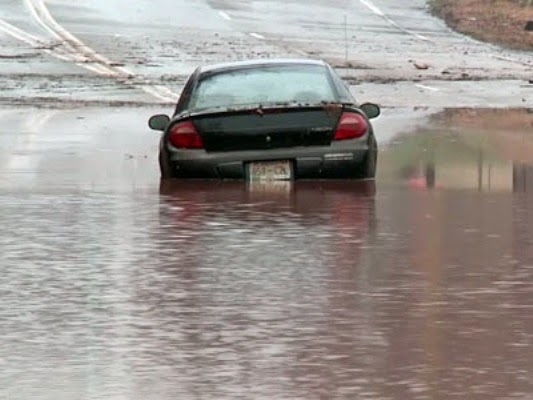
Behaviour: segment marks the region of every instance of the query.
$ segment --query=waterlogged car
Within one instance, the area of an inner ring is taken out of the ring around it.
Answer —
[[[181,95],[172,118],[161,114],[150,117],[149,128],[163,132],[160,143],[159,161],[162,178],[205,178],[259,180],[336,179],[373,179],[376,173],[377,145],[370,120],[380,114],[379,106],[369,103],[358,105],[341,79],[329,65],[321,61],[309,60],[258,60],[200,67],[189,78]]]

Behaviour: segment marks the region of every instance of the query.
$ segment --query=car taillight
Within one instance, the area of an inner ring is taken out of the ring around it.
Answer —
[[[203,142],[201,137],[196,129],[194,125],[191,121],[186,121],[175,124],[171,127],[168,136],[168,140],[175,148],[192,149],[199,149],[203,148]]]
[[[357,113],[351,112],[344,112],[341,116],[334,136],[334,140],[341,140],[357,138],[363,136],[367,132],[368,128],[368,124],[365,118],[361,115]]]

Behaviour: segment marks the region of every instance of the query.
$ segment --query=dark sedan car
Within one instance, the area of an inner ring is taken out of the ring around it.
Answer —
[[[379,106],[369,103],[358,105],[332,67],[322,61],[306,60],[258,60],[210,66],[198,68],[187,81],[172,118],[165,115],[156,115],[150,118],[149,125],[152,129],[162,131],[159,159],[162,178],[205,178],[265,180],[374,178],[376,170],[377,146],[370,120],[380,114]]]

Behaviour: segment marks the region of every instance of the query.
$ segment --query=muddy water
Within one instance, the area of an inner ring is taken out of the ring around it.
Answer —
[[[15,399],[283,399],[530,399],[533,395],[533,197],[533,168],[526,152],[532,142],[531,114],[526,111],[462,110],[417,114],[407,122],[404,113],[389,111],[377,125],[382,131],[380,174],[376,184],[312,183],[249,186],[239,183],[196,182],[179,185],[158,185],[154,154],[158,139],[137,127],[145,111],[113,111],[102,121],[101,110],[39,111],[29,122],[26,113],[15,111],[2,114],[0,166],[0,299],[0,398]]]

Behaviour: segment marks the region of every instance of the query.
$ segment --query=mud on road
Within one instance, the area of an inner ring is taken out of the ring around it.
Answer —
[[[328,2],[316,0],[304,6],[297,2],[268,1],[249,4],[218,1],[197,3],[137,0],[131,7],[124,8],[118,0],[100,1],[83,1],[73,5],[64,1],[47,2],[34,0],[10,1],[0,12],[0,67],[3,83],[0,95],[9,101],[17,96],[17,85],[25,99],[35,96],[36,107],[46,97],[70,98],[74,100],[98,99],[155,101],[170,104],[174,102],[185,78],[197,65],[250,58],[287,57],[308,57],[325,59],[340,69],[343,76],[351,83],[409,81],[502,81],[501,94],[511,90],[503,81],[517,81],[516,85],[529,82],[533,66],[530,54],[506,50],[477,42],[453,32],[440,20],[430,15],[424,1],[389,0],[379,1]],[[167,17],[169,7],[176,11],[171,21]],[[79,78],[80,73],[88,78]]]

